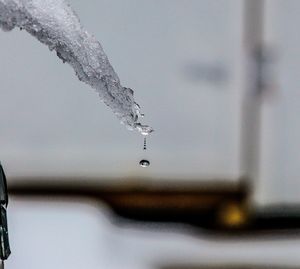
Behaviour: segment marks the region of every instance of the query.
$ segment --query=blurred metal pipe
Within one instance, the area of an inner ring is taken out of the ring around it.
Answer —
[[[243,202],[247,196],[247,190],[237,183],[229,183],[224,180],[213,184],[209,183],[205,184],[197,182],[189,183],[183,182],[179,184],[172,184],[164,182],[159,184],[154,182],[141,180],[137,183],[117,180],[108,182],[104,182],[100,180],[85,179],[81,180],[44,178],[28,179],[10,180],[8,187],[10,196],[26,197],[27,200],[35,197],[51,199],[63,198],[80,199],[84,198],[98,202],[105,203],[118,215],[130,219],[145,221],[188,223],[200,227],[212,229],[227,225],[227,215],[221,212],[229,212],[231,215],[232,209],[239,214],[240,212],[246,217],[243,210]],[[241,218],[233,219],[240,224]],[[232,221],[228,224],[231,226]]]
[[[174,184],[166,183],[161,184],[142,180],[138,183],[117,180],[108,182],[94,179],[50,178],[41,178],[29,179],[23,178],[9,181],[8,189],[11,197],[23,197],[27,199],[37,198],[50,200],[67,199],[82,201],[82,199],[93,200],[97,203],[106,203],[118,216],[139,221],[188,223],[198,227],[204,228],[208,231],[233,232],[241,236],[241,232],[246,233],[273,231],[278,236],[278,230],[285,231],[284,235],[291,232],[293,236],[300,235],[300,207],[295,205],[280,205],[262,208],[247,208],[248,192],[247,186],[232,184],[225,181],[219,181],[219,184],[187,183]]]

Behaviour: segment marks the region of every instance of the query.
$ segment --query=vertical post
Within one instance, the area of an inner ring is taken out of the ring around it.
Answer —
[[[253,188],[253,184],[259,175],[260,149],[261,116],[262,92],[264,87],[263,68],[263,60],[264,54],[263,50],[264,46],[263,38],[264,34],[264,0],[244,0],[244,33],[243,42],[245,53],[245,88],[244,97],[242,101],[242,112],[241,135],[241,169],[247,185],[248,187]]]

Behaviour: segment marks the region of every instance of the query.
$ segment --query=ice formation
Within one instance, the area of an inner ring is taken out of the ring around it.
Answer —
[[[139,105],[135,103],[132,90],[121,86],[120,81],[109,61],[100,44],[95,37],[87,32],[80,23],[79,19],[68,3],[63,0],[0,0],[0,26],[3,30],[8,31],[16,27],[23,29],[48,46],[50,50],[55,50],[58,57],[72,66],[80,80],[88,84],[98,92],[101,99],[110,107],[120,120],[124,124],[130,129],[137,129],[142,135],[147,135],[154,130],[150,127],[139,122],[139,118],[143,116],[140,111]]]

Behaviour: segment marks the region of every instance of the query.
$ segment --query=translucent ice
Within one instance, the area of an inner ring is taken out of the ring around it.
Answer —
[[[136,129],[144,135],[151,133],[153,129],[146,125],[139,124],[139,118],[143,116],[137,103],[135,103],[132,90],[121,86],[120,81],[109,61],[100,44],[93,35],[89,34],[81,25],[79,19],[70,6],[63,0],[0,0],[0,26],[3,30],[8,31],[16,27],[23,29],[48,46],[50,50],[55,50],[58,57],[72,66],[75,71],[78,78],[95,89],[104,103],[110,107],[120,120],[124,124],[130,129]]]

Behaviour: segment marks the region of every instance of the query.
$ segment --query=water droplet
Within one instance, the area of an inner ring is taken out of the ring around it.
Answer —
[[[150,162],[148,160],[144,159],[142,159],[139,163],[141,167],[145,167],[143,168],[148,167],[150,166]]]

